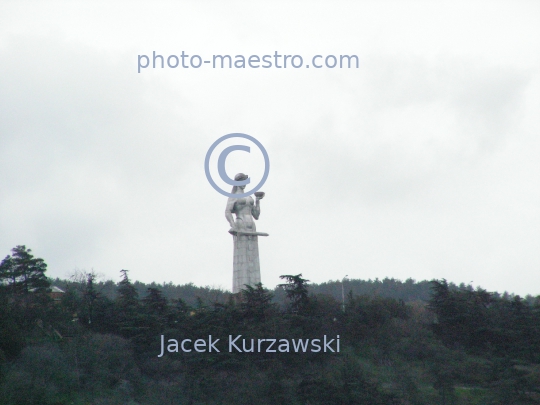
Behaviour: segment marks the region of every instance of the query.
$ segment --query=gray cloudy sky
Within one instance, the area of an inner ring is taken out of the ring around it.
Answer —
[[[272,288],[282,274],[299,273],[316,282],[342,278],[440,278],[479,285],[490,290],[540,294],[540,136],[540,2],[333,2],[28,2],[0,2],[0,254],[6,256],[15,245],[25,244],[48,263],[50,276],[66,277],[76,268],[96,271],[116,280],[124,267],[136,280],[232,287],[232,242],[224,215],[226,199],[210,187],[202,168],[207,149],[219,137],[230,132],[246,132],[261,141],[270,154],[271,167],[257,229],[271,234],[259,242],[263,283]],[[155,52],[167,55],[183,52],[209,57],[213,54],[301,54],[305,59],[317,54],[358,54],[360,69],[149,69],[137,74],[137,55]],[[258,154],[233,153],[227,167],[231,175],[242,170],[256,178],[262,171]]]

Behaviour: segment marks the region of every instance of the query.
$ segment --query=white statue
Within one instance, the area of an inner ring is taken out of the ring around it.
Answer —
[[[239,293],[246,285],[253,286],[261,282],[259,257],[258,246],[258,236],[269,236],[265,233],[257,232],[254,220],[258,220],[260,213],[260,201],[264,196],[264,192],[255,192],[255,203],[251,196],[236,198],[230,197],[227,202],[225,213],[226,218],[232,228],[228,231],[233,235],[234,243],[233,280],[233,293]],[[245,185],[240,186],[234,186],[231,193],[236,194],[244,193]],[[244,180],[249,177],[241,172],[235,176],[234,181],[240,181]],[[233,213],[236,214],[236,219],[233,218]]]

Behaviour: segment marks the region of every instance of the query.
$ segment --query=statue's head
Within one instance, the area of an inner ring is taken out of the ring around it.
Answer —
[[[246,180],[249,176],[243,173],[239,173],[235,175],[234,179],[235,181],[239,181]],[[239,189],[241,191],[239,192],[244,192],[245,186],[246,185],[242,185],[240,186],[233,186],[231,193],[233,194],[238,192]]]

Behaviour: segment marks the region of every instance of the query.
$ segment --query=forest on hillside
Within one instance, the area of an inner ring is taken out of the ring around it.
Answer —
[[[261,285],[245,288],[239,296],[217,289],[192,285],[146,284],[131,280],[127,269],[120,272],[118,281],[99,281],[93,272],[78,272],[69,280],[49,279],[46,274],[47,264],[24,246],[17,246],[0,264],[0,403],[8,405],[113,404],[148,405],[157,404],[444,404],[540,404],[540,297],[499,294],[462,284],[455,285],[443,280],[424,281],[385,279],[332,281],[318,285],[309,283],[309,274],[289,274],[285,269],[281,285],[270,291]],[[173,341],[206,339],[211,335],[223,343],[221,352],[203,352],[178,350]],[[248,342],[263,342],[262,349],[249,352],[227,351],[225,342],[238,335]],[[335,340],[331,350],[305,350],[296,342],[320,339],[324,336],[341,341],[338,353]],[[281,346],[275,351],[266,351],[264,340],[275,338]],[[163,356],[162,334],[168,344]]]
[[[427,302],[431,296],[432,282],[427,280],[419,281],[410,278],[404,281],[390,278],[370,280],[349,279],[330,281],[319,284],[309,283],[310,294],[331,296],[338,300],[342,301],[342,294],[365,295],[371,295],[402,300],[408,304],[415,301]],[[170,300],[180,299],[193,306],[199,298],[205,301],[226,303],[230,293],[218,288],[196,286],[192,283],[182,285],[178,285],[171,282],[167,283],[145,283],[134,280],[133,285],[139,296],[143,299],[148,293],[149,289],[159,289],[164,297]],[[88,272],[75,270],[70,279],[53,279],[50,283],[67,291],[78,286],[88,278]],[[118,283],[112,280],[99,280],[99,276],[91,272],[93,276],[95,287],[101,294],[112,300],[116,299],[118,292]],[[276,286],[272,291],[273,295],[272,301],[280,305],[285,305],[286,298],[285,289]],[[471,285],[448,283],[450,289],[468,290],[473,292],[474,288]],[[513,299],[516,295],[505,292],[501,294],[493,292],[493,297],[501,297],[505,299]],[[530,304],[534,304],[536,297],[529,294],[523,298]]]

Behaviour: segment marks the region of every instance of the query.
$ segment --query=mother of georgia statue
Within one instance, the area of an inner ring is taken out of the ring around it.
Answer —
[[[255,195],[255,203],[251,196],[237,198],[229,197],[224,215],[232,228],[228,231],[233,235],[234,243],[233,276],[233,293],[239,293],[246,285],[253,286],[261,282],[258,245],[258,236],[269,236],[265,233],[257,232],[254,220],[258,220],[260,213],[260,201],[264,196],[264,192],[257,192]],[[245,185],[240,186],[234,186],[231,193],[236,194],[244,193]],[[248,178],[247,174],[239,173],[234,178],[235,181],[241,181]],[[235,213],[236,219],[232,218]]]

